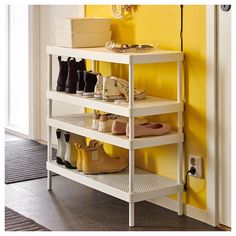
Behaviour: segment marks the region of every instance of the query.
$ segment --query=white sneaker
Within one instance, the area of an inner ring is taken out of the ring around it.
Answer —
[[[94,93],[94,98],[97,99],[102,99],[103,87],[103,78],[104,78],[103,76],[99,74],[98,76],[97,74],[97,82],[95,86]]]
[[[98,131],[101,132],[111,132],[111,129],[113,121],[119,117],[119,116],[112,114],[103,114],[105,115],[101,115],[98,126]]]
[[[92,129],[97,130],[98,130],[100,117],[101,117],[101,114],[100,114],[94,110],[93,115],[92,125]]]
[[[103,77],[103,89],[102,96],[104,100],[113,101],[118,99],[122,99],[124,97],[120,91],[118,87],[118,78],[117,78],[114,76]]]

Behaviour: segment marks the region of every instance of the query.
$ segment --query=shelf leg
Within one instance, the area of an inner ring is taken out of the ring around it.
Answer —
[[[47,145],[48,143],[47,150],[47,162],[51,162],[52,160],[52,127],[48,126],[47,129]],[[48,55],[48,80],[47,89],[50,91],[52,88],[52,55]],[[47,173],[47,189],[50,191],[52,188],[52,172],[48,170]],[[51,118],[52,116],[52,101],[51,99],[47,99],[47,117]]]
[[[129,152],[129,194],[132,194],[134,191],[134,149],[130,149]],[[131,202],[130,200],[129,205],[129,226],[132,227],[134,226],[134,202]]]
[[[131,146],[131,149],[129,149],[129,193],[130,195],[134,193],[134,178],[135,176],[134,169],[135,163],[134,165],[135,159],[135,151],[132,147],[132,145]],[[134,66],[135,65],[131,64],[129,66],[129,108],[131,112],[134,104]],[[132,227],[135,225],[134,212],[134,202],[129,201],[129,226]],[[129,118],[129,140],[131,144],[132,144],[133,139],[134,141],[134,117],[132,116],[130,117]]]
[[[129,205],[129,227],[134,227],[134,203],[130,202]]]
[[[52,172],[51,171],[47,171],[47,190],[50,191],[52,190]]]
[[[48,145],[47,149],[48,147],[47,154],[47,161],[50,162],[52,161],[52,127],[49,126],[47,129],[48,135]],[[48,170],[47,173],[47,189],[50,191],[52,188],[52,172]],[[49,105],[50,107],[51,102],[50,100]]]
[[[183,215],[183,208],[182,195],[183,197],[182,191],[180,194],[179,192],[177,196],[178,198],[178,215],[181,216]]]
[[[182,61],[178,61],[180,62],[177,62],[177,90],[178,90],[177,94],[177,98],[178,102],[181,102],[182,100],[182,91],[183,93],[182,86]],[[183,146],[182,142],[180,143],[178,143],[178,167],[177,174],[178,172],[177,178],[178,184],[181,184],[182,186],[182,182],[183,156]],[[178,194],[178,215],[182,215],[183,213],[183,202],[182,197],[183,193],[181,192],[179,193]],[[181,134],[182,134],[183,130],[183,114],[182,112],[178,112],[178,133]]]
[[[178,184],[182,184],[182,151],[183,147],[182,143],[179,143],[178,146]],[[178,194],[178,215],[183,215],[183,198],[182,200],[183,193],[181,192],[179,193]]]

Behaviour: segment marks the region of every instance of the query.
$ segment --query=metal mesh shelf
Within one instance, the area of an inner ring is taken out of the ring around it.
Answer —
[[[92,129],[92,121],[93,115],[90,113],[84,113],[80,114],[75,114],[58,116],[54,116],[46,121],[49,126],[56,127],[70,132],[75,133],[91,138],[95,139],[128,149],[131,148],[136,149],[140,148],[147,147],[177,143],[183,142],[183,134],[180,134],[175,131],[171,131],[165,135],[157,136],[146,137],[136,138],[131,140],[125,135],[112,135],[110,132],[106,133],[99,132]]]
[[[131,110],[128,106],[128,103],[122,101],[119,105],[112,102],[108,102],[104,100],[100,100],[93,98],[86,98],[80,95],[76,94],[70,94],[63,92],[51,91],[47,91],[47,98],[63,102],[93,109],[101,110],[107,112],[116,114],[128,117],[132,114],[132,116],[146,116],[160,114],[164,114],[176,112],[183,111],[183,103],[178,101],[150,96],[147,96],[145,99],[134,102],[134,106]]]
[[[72,170],[68,169],[63,166],[57,164],[56,161],[51,161],[53,162],[47,163],[47,167],[51,170],[61,175],[71,179],[75,181],[104,192],[110,189],[110,194],[121,199],[125,200],[129,199],[129,182],[128,169],[121,172],[116,173],[102,174],[90,175],[86,175],[76,170]],[[141,201],[144,195],[145,197],[144,199],[165,195],[169,192],[169,194],[174,193],[181,191],[181,185],[178,185],[176,180],[175,180],[152,173],[137,168],[135,169],[134,184],[134,192],[132,197],[134,201]]]

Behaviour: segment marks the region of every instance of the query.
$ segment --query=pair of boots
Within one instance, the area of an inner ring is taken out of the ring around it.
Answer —
[[[86,97],[94,97],[94,89],[97,82],[97,76],[101,74],[95,72],[89,71],[77,71],[78,75],[78,80],[76,88],[76,93],[80,95],[82,95]]]
[[[57,91],[69,93],[76,93],[76,87],[78,80],[78,74],[81,70],[82,72],[86,71],[86,67],[85,60],[83,59],[78,62],[77,63],[75,58],[68,57],[67,61],[63,61],[61,60],[61,56],[58,56],[59,66],[59,73],[57,81]]]
[[[58,129],[57,128],[56,132],[58,143],[57,154],[56,159],[58,164],[61,165],[65,165],[66,168],[72,169],[76,169],[77,161],[77,150],[74,144],[74,143],[78,143],[83,146],[86,146],[85,137],[68,132]]]
[[[96,140],[91,140],[88,146],[81,146],[80,144],[76,143],[75,144],[78,153],[77,160],[77,171],[81,171],[85,174],[93,174],[108,173],[112,173],[121,171],[127,168],[128,166],[128,160],[127,158],[115,157],[110,157],[105,151],[102,143]]]
[[[96,140],[91,140],[88,146],[86,146],[85,137],[57,129],[56,131],[58,142],[57,156],[56,158],[58,165],[65,165],[66,168],[71,169],[76,169],[76,167],[78,171],[83,171],[84,175],[85,174],[112,173],[122,171],[128,167],[128,159],[124,158],[116,157],[111,157],[104,151],[103,144]]]

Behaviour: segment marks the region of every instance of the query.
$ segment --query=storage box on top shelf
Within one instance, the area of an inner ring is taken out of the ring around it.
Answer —
[[[105,43],[111,39],[111,34],[110,27],[111,19],[107,18],[63,18],[55,20],[56,26],[56,40],[57,46],[73,48],[88,47],[100,47],[105,45]]]

